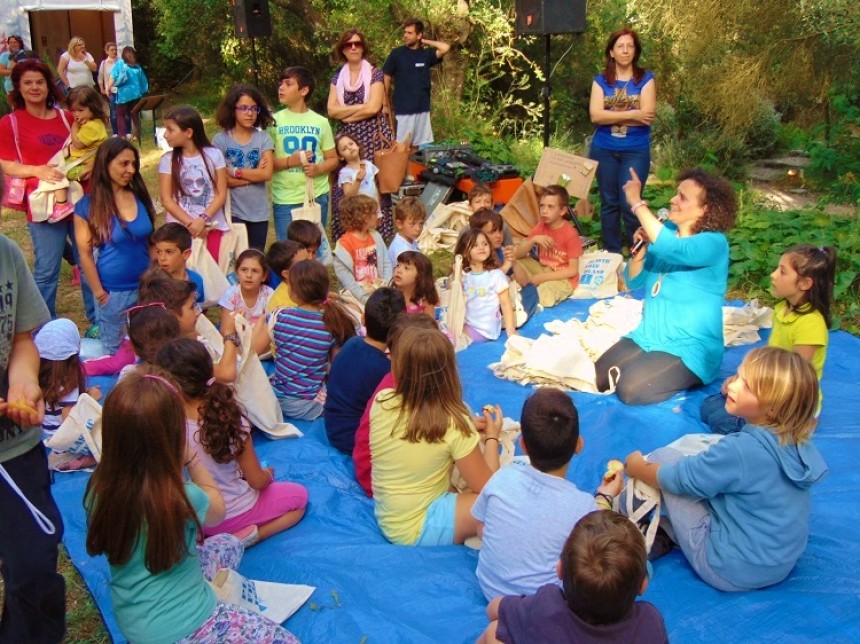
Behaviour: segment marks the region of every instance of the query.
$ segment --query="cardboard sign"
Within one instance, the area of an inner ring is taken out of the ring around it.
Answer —
[[[542,155],[534,177],[534,184],[543,187],[550,185],[560,185],[566,188],[570,195],[579,199],[585,199],[588,194],[598,166],[598,161],[578,156],[574,154],[550,148],[545,148]]]

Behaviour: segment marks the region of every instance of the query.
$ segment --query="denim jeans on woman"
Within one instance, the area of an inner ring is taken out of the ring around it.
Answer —
[[[644,188],[650,168],[650,148],[635,150],[611,150],[592,145],[590,157],[599,163],[596,174],[601,202],[600,212],[602,241],[605,250],[620,253],[623,245],[627,243],[628,247],[632,246],[632,238],[639,225],[637,217],[632,213],[624,195],[623,186],[631,177],[629,169],[633,168],[641,180]],[[624,224],[624,233],[622,236],[622,219]]]
[[[78,251],[74,236],[73,217],[69,217],[55,224],[43,223],[29,223],[28,227],[33,245],[35,260],[33,274],[37,287],[47,306],[52,318],[56,318],[56,309],[55,305],[61,265],[67,237],[71,240],[75,263],[79,263]],[[91,324],[98,323],[94,298],[86,277],[81,275],[81,288],[86,318]]]
[[[106,303],[98,306],[100,335],[103,348],[107,355],[115,355],[126,335],[126,311],[131,307],[137,304],[138,294],[137,289],[125,291],[109,291],[109,297]]]

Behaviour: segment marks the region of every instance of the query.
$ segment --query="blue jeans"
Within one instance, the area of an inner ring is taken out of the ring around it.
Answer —
[[[100,335],[104,351],[108,355],[115,355],[126,334],[126,310],[137,303],[138,293],[137,289],[123,291],[109,291],[108,301],[103,305],[98,305]]]
[[[628,247],[632,246],[632,238],[639,225],[637,217],[632,213],[624,195],[623,186],[630,178],[630,168],[634,169],[641,180],[644,188],[650,168],[650,148],[637,150],[615,151],[592,145],[590,157],[599,163],[596,174],[601,202],[600,214],[601,224],[601,235],[604,249],[611,252],[620,253],[626,240]],[[625,230],[622,237],[622,218]]]
[[[303,207],[304,203],[290,204],[281,204],[275,203],[273,206],[273,212],[276,236],[278,241],[283,241],[287,239],[287,229],[292,220],[292,210]],[[316,203],[320,205],[322,213],[322,224],[324,228],[328,226],[329,193],[327,192],[315,198]]]
[[[109,117],[111,128],[113,134],[117,134],[117,126],[116,103],[116,94],[111,93],[108,95],[109,113]]]
[[[67,238],[71,239],[75,262],[79,264],[78,250],[75,241],[74,234],[73,216],[55,224],[43,223],[27,223],[33,245],[35,259],[33,274],[37,287],[47,306],[52,318],[56,317],[56,297],[62,260]],[[85,276],[81,274],[81,288],[86,318],[91,323],[97,323],[97,317],[93,295]]]
[[[708,503],[695,497],[670,493],[662,490],[664,516],[661,520],[662,527],[679,546],[693,569],[701,579],[713,587],[726,592],[745,591],[749,589],[736,586],[723,578],[713,570],[707,558],[707,547],[710,540],[712,520]],[[685,457],[682,453],[670,447],[663,447],[649,454],[648,461],[667,465],[676,463]]]
[[[726,398],[723,394],[719,393],[708,397],[704,400],[700,409],[700,418],[709,428],[711,432],[721,434],[728,434],[740,431],[746,423],[745,419],[731,415],[725,408]]]

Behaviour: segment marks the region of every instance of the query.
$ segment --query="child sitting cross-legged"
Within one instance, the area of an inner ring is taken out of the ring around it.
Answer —
[[[273,289],[265,283],[268,277],[269,270],[264,254],[256,248],[248,248],[237,256],[235,263],[235,268],[238,279],[238,283],[229,287],[222,295],[218,302],[221,312],[220,327],[225,328],[229,325],[229,318],[240,314],[252,327],[252,348],[259,354],[265,353],[269,347],[269,336],[266,324],[266,306],[273,293]]]
[[[500,642],[515,644],[555,644],[561,642],[598,642],[663,644],[669,641],[663,618],[655,606],[647,602],[636,602],[636,596],[644,593],[648,584],[647,560],[644,537],[628,519],[612,511],[594,511],[581,518],[565,542],[555,570],[564,590],[554,583],[542,586],[534,595],[497,597],[486,607],[490,624],[478,640],[478,644],[493,644]]]
[[[516,246],[514,254],[517,261],[514,265],[515,277],[521,285],[533,284],[537,287],[541,306],[550,307],[570,297],[579,281],[579,258],[582,254],[582,241],[577,231],[564,219],[570,216],[569,197],[566,189],[557,185],[550,185],[545,188],[540,198],[540,220],[525,239]],[[528,256],[537,246],[537,259]]]
[[[385,537],[391,542],[404,545],[428,546],[461,544],[468,538],[477,534],[477,523],[469,513],[476,497],[499,465],[498,439],[502,424],[501,410],[496,407],[492,416],[486,411],[485,447],[483,454],[479,444],[482,440],[462,399],[462,390],[453,347],[449,339],[440,331],[407,327],[399,337],[392,353],[392,373],[395,383],[392,387],[381,391],[374,397],[369,414],[369,440],[376,519]],[[450,491],[450,469],[455,464],[472,492],[455,493]]]
[[[426,208],[419,198],[412,196],[406,196],[399,200],[394,209],[394,219],[397,232],[388,249],[389,259],[392,266],[396,265],[399,255],[405,251],[419,252],[417,240],[423,228],[427,215]]]
[[[312,420],[322,415],[326,396],[325,379],[332,359],[347,340],[356,335],[353,321],[348,312],[336,302],[329,299],[329,279],[327,270],[322,264],[313,260],[305,260],[294,264],[289,273],[290,294],[297,306],[276,311],[273,329],[275,348],[275,372],[272,378],[272,384],[285,417],[299,419]]]
[[[188,445],[214,478],[225,502],[226,512],[224,522],[203,528],[205,537],[230,532],[247,547],[295,525],[303,518],[307,501],[307,490],[301,485],[275,480],[274,469],[261,467],[251,439],[251,429],[229,385],[223,385],[214,380],[212,361],[204,346],[197,341],[183,338],[169,342],[161,348],[156,359],[158,365],[171,373],[181,392],[185,408]]]
[[[202,276],[194,270],[187,268],[187,263],[192,251],[192,236],[186,227],[176,222],[170,222],[163,225],[153,232],[150,238],[151,251],[158,265],[174,279],[191,281],[195,284],[198,294],[198,302],[202,303],[204,298],[204,286]]]
[[[487,600],[500,595],[534,594],[544,584],[559,583],[555,573],[555,563],[566,539],[579,519],[597,508],[596,495],[604,505],[621,491],[624,476],[619,472],[610,480],[601,482],[594,496],[580,490],[565,478],[572,459],[583,447],[577,411],[570,396],[559,390],[541,387],[524,402],[521,417],[522,436],[519,444],[530,459],[531,465],[512,464],[497,471],[485,486],[472,509],[472,515],[478,522],[482,544],[476,573]]]
[[[366,337],[354,337],[349,339],[334,359],[328,376],[327,395],[324,407],[325,430],[331,445],[343,452],[351,454],[354,447],[355,433],[364,409],[381,380],[390,370],[390,362],[385,352],[390,329],[396,318],[406,311],[404,296],[394,288],[383,287],[374,292],[367,301],[363,316],[363,323],[367,333]]]
[[[337,243],[334,254],[335,273],[341,285],[363,304],[378,285],[378,279],[388,283],[392,276],[392,268],[384,241],[375,228],[378,217],[378,203],[367,195],[358,195],[344,198],[340,204],[340,216],[343,227],[346,231]]]

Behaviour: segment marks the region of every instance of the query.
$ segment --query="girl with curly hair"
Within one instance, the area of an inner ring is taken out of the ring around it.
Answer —
[[[288,482],[276,482],[274,468],[261,467],[250,436],[251,428],[234,396],[232,387],[214,381],[212,360],[206,348],[198,341],[182,338],[171,341],[161,348],[156,358],[157,365],[170,372],[179,387],[185,407],[187,440],[194,454],[212,475],[224,500],[226,512],[224,521],[216,525],[203,527],[204,536],[231,533],[247,547],[296,525],[303,518],[307,502],[307,490],[301,485]]]
[[[606,351],[596,362],[597,387],[601,392],[610,388],[610,371],[617,377],[617,394],[624,403],[640,405],[660,402],[684,390],[715,380],[723,355],[722,304],[726,293],[729,261],[729,244],[725,233],[733,227],[737,211],[735,192],[725,179],[698,168],[681,173],[676,194],[671,200],[669,220],[661,223],[642,198],[642,184],[635,170],[630,169],[630,179],[624,186],[625,196],[640,225],[634,236],[634,242],[643,241],[644,245],[628,262],[624,277],[631,289],[645,288],[644,316],[638,327]]]

